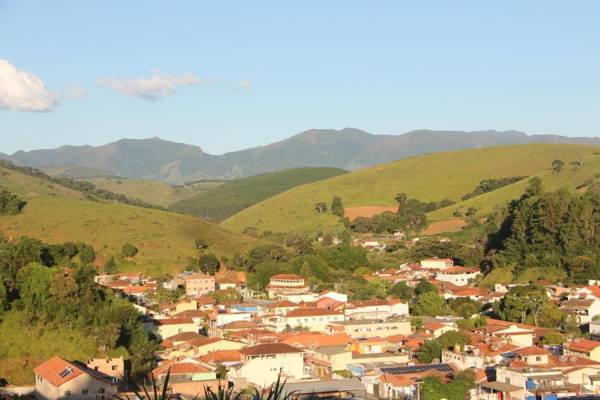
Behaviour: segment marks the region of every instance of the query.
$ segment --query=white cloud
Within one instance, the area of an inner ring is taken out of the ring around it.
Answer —
[[[52,111],[58,104],[57,95],[47,88],[42,80],[34,74],[29,72],[18,69],[7,60],[0,58],[0,109],[4,109],[26,111]]]
[[[167,96],[175,94],[175,87],[195,86],[201,83],[200,79],[191,74],[186,74],[178,76],[173,76],[163,75],[158,71],[153,71],[151,78],[144,78],[132,80],[125,80],[113,78],[102,78],[97,81],[98,84],[111,88],[116,91],[125,95],[140,98],[145,100],[154,101],[161,99]]]
[[[84,87],[78,86],[72,86],[69,88],[69,92],[68,94],[69,98],[76,99],[80,99],[86,97],[87,93],[87,92]]]
[[[245,89],[249,89],[251,87],[251,83],[250,79],[246,78],[240,82],[240,89],[245,90]]]

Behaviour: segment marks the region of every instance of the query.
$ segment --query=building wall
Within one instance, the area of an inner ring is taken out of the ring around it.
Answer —
[[[475,278],[479,273],[472,273],[448,274],[441,272],[436,275],[436,279],[440,281],[447,282],[457,286],[464,286],[468,285],[468,281]]]
[[[209,277],[205,278],[189,278],[185,279],[186,294],[189,296],[202,296],[206,294],[215,290],[215,281],[213,277]]]
[[[185,332],[198,332],[198,326],[193,323],[189,323],[185,324],[158,325],[155,326],[155,331],[158,336],[163,339],[169,337]]]
[[[112,398],[117,392],[117,386],[109,384],[94,378],[87,374],[82,374],[75,378],[57,387],[56,387],[46,380],[40,377],[36,377],[36,390],[35,395],[38,399],[49,400],[65,399],[74,400],[107,400]]]
[[[255,358],[250,360],[237,371],[237,375],[246,379],[248,382],[260,387],[265,387],[270,385],[276,381],[280,370],[284,375],[290,379],[295,379],[302,378],[304,374],[304,369],[303,354],[299,352],[297,353],[287,353],[274,355],[262,356],[262,358]]]
[[[88,362],[87,367],[90,369],[95,370],[105,375],[121,380],[125,377],[125,372],[123,356],[117,358],[103,358],[93,359]]]
[[[345,330],[343,331],[352,338],[366,338],[382,336],[382,337],[401,334],[402,335],[409,335],[412,333],[411,328],[410,321],[405,321],[386,322],[378,323],[371,323],[347,325],[339,325]]]

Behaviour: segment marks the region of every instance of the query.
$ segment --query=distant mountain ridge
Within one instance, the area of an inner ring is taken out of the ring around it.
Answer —
[[[317,129],[309,130],[271,144],[218,155],[207,154],[198,146],[167,141],[156,137],[148,139],[124,139],[101,146],[64,146],[54,149],[35,150],[26,152],[20,151],[10,155],[0,153],[0,157],[18,164],[41,168],[68,166],[72,169],[78,166],[103,170],[128,178],[155,179],[175,184],[204,179],[230,179],[300,167],[332,167],[355,170],[395,160],[427,153],[503,145],[535,143],[600,144],[600,137],[570,137],[555,135],[531,135],[518,131],[450,131],[418,130],[398,135],[375,135],[355,128],[346,128],[341,130]]]

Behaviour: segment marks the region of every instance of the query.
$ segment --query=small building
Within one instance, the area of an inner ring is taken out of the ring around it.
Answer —
[[[590,340],[578,338],[570,342],[563,345],[563,347],[565,354],[578,356],[592,360],[600,362],[600,342],[595,340]]]
[[[308,291],[308,287],[305,282],[305,280],[302,276],[294,274],[278,274],[271,277],[267,287],[269,298],[277,298],[281,294],[285,293],[290,294],[300,294]]]
[[[600,300],[593,298],[587,299],[574,299],[565,301],[561,304],[560,309],[568,314],[575,316],[578,323],[582,325],[592,322],[593,318],[600,315]]]
[[[452,259],[427,258],[429,259],[420,260],[420,265],[422,268],[429,269],[440,269],[440,270],[453,267],[454,263]]]
[[[56,356],[41,364],[34,369],[35,377],[35,395],[37,399],[44,400],[72,399],[75,400],[107,400],[112,398],[117,392],[117,384],[100,373],[79,364],[62,359],[61,357]]]
[[[198,332],[198,326],[194,322],[192,318],[167,318],[163,319],[158,319],[153,321],[154,327],[154,333],[160,338],[165,338],[173,336],[181,333],[188,332]]]
[[[106,376],[114,379],[118,382],[122,382],[126,376],[125,371],[125,366],[123,356],[115,358],[108,357],[102,358],[89,359],[86,365],[89,369],[100,373]]]
[[[215,280],[214,276],[207,275],[202,273],[194,273],[184,277],[186,293],[187,296],[196,297],[204,296],[208,293],[215,291]]]
[[[316,331],[324,331],[327,325],[332,322],[340,321],[344,321],[344,314],[338,311],[309,307],[302,307],[290,311],[283,315],[268,315],[264,317],[262,321],[264,326],[277,332],[281,332],[287,329],[292,329],[301,327]]]
[[[354,339],[377,337],[382,337],[396,335],[410,335],[412,332],[410,321],[408,318],[392,318],[387,320],[377,319],[370,319],[330,322],[327,327],[327,331],[332,334],[335,333],[344,333]]]
[[[212,369],[198,361],[190,358],[186,358],[179,361],[169,361],[165,362],[151,372],[152,377],[155,379],[158,387],[162,387],[166,379],[167,375],[169,375],[168,387],[172,393],[174,393],[192,398],[203,393],[209,388],[215,391],[219,386],[220,381],[216,378],[216,372]]]
[[[454,266],[452,267],[448,267],[441,270],[436,273],[436,280],[450,283],[456,286],[467,286],[470,281],[482,274],[478,268],[469,268],[458,266]]]
[[[273,343],[271,344],[261,344],[240,350],[242,361],[241,365],[230,369],[228,376],[234,383],[236,387],[240,388],[250,384],[262,388],[267,387],[276,382],[280,373],[288,380],[304,378],[304,366],[303,351],[294,347],[280,343]]]

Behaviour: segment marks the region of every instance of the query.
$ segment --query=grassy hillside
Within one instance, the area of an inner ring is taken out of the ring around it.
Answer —
[[[348,171],[340,169],[323,167],[324,168],[298,168],[277,172],[257,175],[247,178],[233,180],[177,203],[173,204],[171,208],[178,211],[198,216],[209,221],[220,222],[237,213],[251,206],[277,194],[281,193],[296,186],[344,174]]]
[[[0,168],[0,187],[17,194],[27,200],[27,205],[19,215],[0,217],[0,232],[10,238],[19,237],[24,235],[38,238],[50,243],[62,243],[66,241],[81,241],[91,244],[99,253],[99,263],[106,257],[119,254],[123,243],[130,243],[138,247],[139,252],[133,260],[121,266],[125,269],[145,271],[152,274],[179,270],[186,264],[188,258],[196,255],[194,244],[195,239],[205,239],[211,250],[219,255],[231,256],[238,252],[242,252],[259,243],[259,240],[231,232],[191,216],[177,214],[160,210],[138,207],[116,202],[88,200],[79,192],[13,171]]]
[[[189,198],[199,193],[213,188],[222,184],[222,181],[211,181],[192,184],[174,186],[159,181],[153,180],[125,179],[121,178],[94,178],[86,180],[103,189],[122,194],[132,198],[136,198],[152,204],[167,207],[172,204]]]
[[[600,149],[594,146],[554,144],[537,144],[499,147],[430,154],[405,159],[295,188],[259,203],[231,217],[222,224],[226,228],[240,231],[249,226],[262,230],[270,230],[274,232],[290,231],[315,232],[322,230],[333,230],[341,228],[338,218],[330,214],[319,214],[314,211],[314,205],[319,202],[330,203],[333,196],[341,196],[345,207],[366,206],[395,206],[395,194],[402,191],[410,197],[425,201],[439,201],[446,198],[459,202],[462,196],[473,191],[482,179],[551,174],[550,168],[553,160],[558,159],[565,161],[565,177],[572,161],[583,161],[583,166],[586,170],[595,168],[595,153]],[[520,193],[518,183],[515,188],[505,187],[501,192],[515,190],[496,200],[497,191],[468,200],[483,209],[490,209],[509,198],[517,197]],[[456,205],[439,211],[431,217],[443,219],[451,215]],[[569,183],[567,178],[555,184]],[[585,166],[592,160],[590,167]]]

